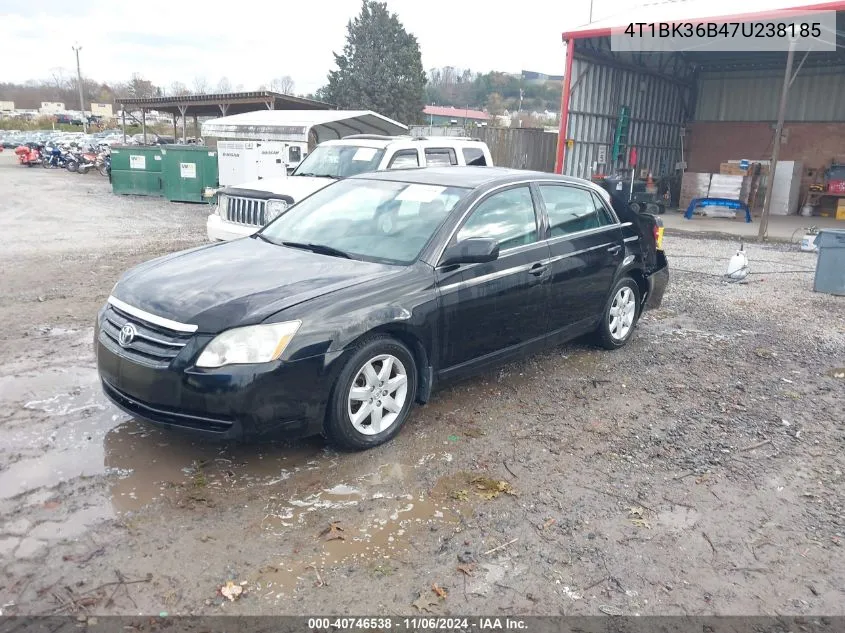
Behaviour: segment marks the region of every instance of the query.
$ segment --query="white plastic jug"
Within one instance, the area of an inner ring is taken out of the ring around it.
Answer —
[[[801,242],[800,249],[805,252],[818,252],[818,247],[815,242],[817,235],[808,233],[804,235]]]
[[[740,280],[745,279],[748,274],[748,261],[744,250],[740,249],[731,258],[728,264],[727,277],[733,280]]]

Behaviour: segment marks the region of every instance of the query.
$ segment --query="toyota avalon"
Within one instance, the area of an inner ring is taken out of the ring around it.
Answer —
[[[298,203],[253,236],[175,253],[142,264],[122,275],[98,316],[95,340],[99,373],[106,396],[131,415],[158,425],[221,438],[322,435],[338,446],[359,449],[377,446],[397,435],[415,403],[425,403],[436,386],[522,354],[587,334],[611,351],[628,343],[642,310],[659,306],[669,278],[657,218],[620,221],[606,191],[586,181],[548,174],[495,168],[453,167],[367,173],[331,184]]]

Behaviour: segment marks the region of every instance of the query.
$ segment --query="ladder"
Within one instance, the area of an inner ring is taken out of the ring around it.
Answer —
[[[622,160],[622,167],[626,162],[625,154],[628,147],[628,142],[630,118],[630,107],[624,105],[620,107],[615,133],[612,158],[613,164],[618,166],[619,161]]]

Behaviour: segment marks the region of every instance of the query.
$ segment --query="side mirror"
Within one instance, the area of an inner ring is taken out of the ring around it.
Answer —
[[[463,240],[446,249],[441,260],[440,266],[459,264],[484,263],[494,261],[499,257],[499,244],[497,240],[493,238],[484,238],[478,237]]]

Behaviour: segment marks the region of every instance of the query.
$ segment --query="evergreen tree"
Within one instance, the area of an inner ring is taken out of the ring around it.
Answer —
[[[347,24],[347,40],[342,54],[335,54],[337,69],[330,72],[323,97],[341,109],[360,109],[371,110],[405,124],[411,124],[420,120],[424,102],[426,75],[422,66],[420,50],[416,37],[406,31],[395,14],[388,12],[386,4],[370,0],[363,0],[361,13]]]

